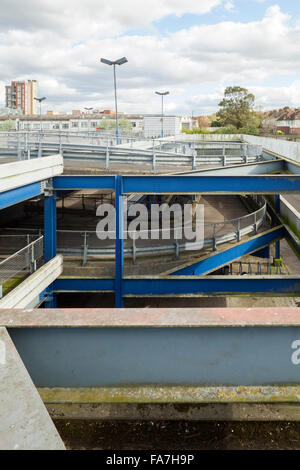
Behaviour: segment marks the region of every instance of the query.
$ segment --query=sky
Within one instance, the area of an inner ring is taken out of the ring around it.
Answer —
[[[112,67],[99,62],[101,57],[113,60],[126,56],[129,62],[117,67],[118,103],[119,111],[127,113],[160,113],[160,98],[153,92],[169,90],[170,94],[165,99],[165,110],[167,114],[194,115],[210,114],[217,111],[226,86],[238,85],[246,88],[256,96],[256,109],[265,110],[287,106],[300,107],[300,2],[295,0],[190,0],[186,3],[182,0],[82,0],[0,0],[0,108],[5,104],[5,86],[12,80],[37,79],[39,83],[39,95],[48,97],[43,110],[67,111],[89,107],[100,109],[113,109],[114,105]]]

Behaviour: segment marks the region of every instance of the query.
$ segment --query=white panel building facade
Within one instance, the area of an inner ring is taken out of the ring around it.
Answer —
[[[162,116],[144,116],[144,136],[147,138],[151,138],[162,137]],[[163,137],[179,134],[181,133],[181,118],[177,116],[163,116]]]

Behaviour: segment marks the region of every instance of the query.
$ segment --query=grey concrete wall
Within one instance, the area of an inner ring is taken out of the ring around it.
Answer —
[[[284,217],[286,218],[296,227],[297,231],[300,231],[300,213],[282,196],[280,196],[280,214]]]
[[[288,141],[279,140],[272,138],[254,136],[246,135],[242,135],[243,139],[247,142],[252,144],[261,145],[264,149],[275,153],[286,158],[288,158],[297,162],[300,163],[300,143]]]

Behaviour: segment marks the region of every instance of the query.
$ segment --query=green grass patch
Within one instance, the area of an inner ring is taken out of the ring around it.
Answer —
[[[3,296],[7,294],[20,284],[27,276],[28,275],[24,275],[24,276],[18,278],[14,278],[7,281],[3,284],[2,283]]]

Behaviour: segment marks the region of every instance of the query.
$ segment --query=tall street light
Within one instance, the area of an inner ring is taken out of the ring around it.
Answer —
[[[88,115],[88,137],[90,134],[90,113],[93,109],[93,107],[85,107],[83,108],[87,111]]]
[[[101,58],[101,62],[108,65],[113,66],[114,86],[115,103],[116,119],[116,136],[117,144],[119,144],[119,128],[118,117],[117,98],[116,75],[115,66],[117,65],[121,65],[129,61],[127,59],[126,57],[123,57],[115,61],[112,61],[107,59]]]
[[[161,96],[162,100],[162,105],[161,118],[162,126],[161,135],[162,139],[164,136],[164,127],[163,123],[164,113],[163,100],[164,96],[168,95],[170,91],[162,92],[155,91],[156,94]]]
[[[42,131],[42,103],[46,98],[47,97],[38,98],[34,97],[35,100],[39,102],[40,108],[40,131]]]

